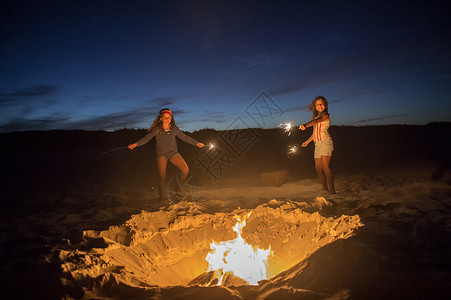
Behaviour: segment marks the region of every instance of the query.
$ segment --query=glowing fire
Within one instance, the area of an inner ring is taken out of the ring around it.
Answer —
[[[288,154],[296,153],[297,151],[297,146],[292,146],[290,145],[289,147]]]
[[[246,218],[241,222],[239,218],[233,229],[238,235],[234,240],[216,243],[214,241],[210,244],[211,252],[207,254],[206,259],[209,264],[209,271],[215,271],[219,274],[218,285],[221,285],[223,277],[226,272],[232,272],[233,275],[245,280],[251,285],[257,285],[259,280],[267,279],[266,268],[268,256],[271,254],[271,248],[265,250],[254,247],[246,243],[241,235],[242,231],[246,224]],[[249,217],[250,213],[246,216]]]

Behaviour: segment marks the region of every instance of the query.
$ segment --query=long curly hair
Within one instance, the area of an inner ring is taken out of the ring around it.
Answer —
[[[171,125],[175,125],[175,120],[170,109],[166,108],[160,109],[158,117],[155,119],[150,127],[147,131],[149,132],[153,130],[156,126],[160,126],[158,127],[162,128],[162,123],[161,119],[164,113],[169,113],[171,116]]]
[[[328,113],[328,103],[325,97],[321,96],[317,96],[311,103],[310,105],[309,103],[308,109],[312,111],[313,112],[312,116],[312,120],[317,119],[320,115],[318,111],[316,109],[316,103],[318,100],[322,100],[325,106],[325,108],[321,115]]]

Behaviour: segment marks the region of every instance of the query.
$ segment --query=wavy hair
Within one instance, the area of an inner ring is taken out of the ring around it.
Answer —
[[[310,105],[309,103],[308,109],[312,111],[313,112],[312,116],[312,120],[316,119],[320,116],[318,111],[316,109],[316,103],[318,100],[322,100],[325,106],[325,110],[321,113],[321,115],[327,113],[328,113],[328,103],[325,97],[321,96],[317,96],[311,103]]]

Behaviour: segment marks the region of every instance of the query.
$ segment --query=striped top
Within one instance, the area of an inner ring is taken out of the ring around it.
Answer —
[[[330,121],[330,117],[328,120],[314,124],[313,131],[313,138],[314,142],[316,142],[326,140],[332,140],[329,133]]]

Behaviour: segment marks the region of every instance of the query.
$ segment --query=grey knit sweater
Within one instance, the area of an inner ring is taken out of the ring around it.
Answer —
[[[189,144],[196,146],[198,142],[184,133],[175,125],[171,125],[171,129],[169,131],[165,131],[161,126],[157,126],[152,129],[149,133],[139,140],[137,142],[137,146],[141,146],[147,143],[154,137],[156,137],[156,154],[164,154],[172,152],[177,152],[177,144],[176,137]]]

